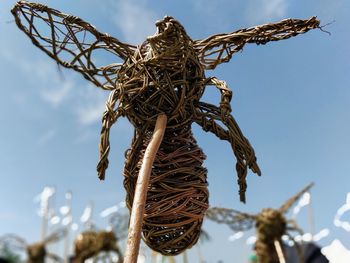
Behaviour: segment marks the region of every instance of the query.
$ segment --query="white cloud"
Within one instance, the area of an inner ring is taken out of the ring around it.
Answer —
[[[14,212],[10,211],[5,211],[7,212],[2,211],[0,215],[0,219],[2,222],[6,221],[10,221],[17,220],[20,216]]]
[[[77,114],[79,123],[85,125],[89,125],[101,120],[104,109],[105,102],[98,104],[92,104],[88,105],[85,107],[79,107],[77,110]]]
[[[17,69],[21,71],[28,76],[28,78],[34,79],[39,83],[36,85],[40,87],[39,92],[40,97],[45,101],[49,103],[52,107],[56,107],[60,105],[68,96],[70,91],[75,85],[73,81],[64,79],[61,75],[57,73],[58,69],[54,64],[47,60],[42,59],[33,61],[28,58],[23,58],[16,55],[13,50],[9,49],[5,50],[0,50],[0,57],[5,61],[12,64],[16,65]]]
[[[74,86],[73,82],[69,81],[64,81],[59,84],[58,83],[54,83],[52,86],[42,89],[40,92],[41,97],[47,102],[48,102],[54,107],[56,107],[60,105],[68,95],[71,90]],[[56,82],[57,81],[52,81],[55,82]]]
[[[49,130],[40,137],[38,143],[41,145],[45,144],[51,140],[56,136],[56,131],[52,129]]]
[[[350,252],[339,240],[335,239],[330,245],[322,248],[322,253],[326,256],[330,263],[345,263],[349,262],[350,254]]]
[[[288,5],[286,0],[253,0],[255,1],[251,1],[247,8],[246,14],[246,18],[248,22],[253,24],[258,23],[263,23],[282,18],[286,16],[287,12]]]
[[[134,44],[141,44],[145,40],[147,36],[153,35],[156,30],[155,26],[155,22],[158,18],[154,12],[146,7],[144,1],[130,0],[132,1],[119,1],[115,3],[115,7],[116,7],[114,11],[113,22],[119,27],[123,34],[125,41]]]
[[[30,61],[29,58],[17,58],[12,50],[9,49],[5,52],[0,49],[0,58],[4,59],[7,62],[16,65],[17,68],[24,73],[26,78],[34,79],[34,82],[37,82],[36,88],[38,88],[39,95],[42,100],[50,104],[51,107],[56,108],[60,107],[64,102],[66,107],[72,110],[72,112],[76,114],[79,124],[88,125],[92,124],[100,120],[104,110],[107,93],[95,88],[92,84],[82,86],[73,80],[79,75],[73,72],[71,73],[67,70],[60,72],[56,66],[48,60],[43,60]],[[24,104],[25,97],[19,99],[16,101],[19,105],[22,101]],[[48,139],[39,139],[44,142]],[[87,84],[83,79],[82,81]]]
[[[105,91],[102,91],[98,89],[91,84],[78,90],[76,95],[79,99],[74,106],[74,111],[77,117],[79,124],[84,125],[90,125],[101,121],[102,115],[105,109],[105,103],[108,97],[109,93]]]
[[[191,2],[193,5],[194,10],[198,13],[200,19],[204,19],[202,21],[204,29],[215,30],[213,33],[219,33],[223,30],[232,30],[238,18],[239,19],[241,15],[242,9],[244,5],[243,1],[221,0],[210,1],[204,0],[192,0]],[[215,32],[218,28],[221,31]],[[233,17],[232,14],[236,14]]]

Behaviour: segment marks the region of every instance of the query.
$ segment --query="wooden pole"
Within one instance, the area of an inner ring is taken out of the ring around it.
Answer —
[[[186,249],[183,253],[183,263],[188,263],[188,258],[187,251]]]
[[[308,206],[308,216],[310,228],[310,232],[313,237],[315,234],[315,228],[314,213],[313,209],[312,198],[310,194],[310,202]]]
[[[145,205],[149,183],[149,179],[151,174],[152,167],[155,157],[163,138],[164,133],[166,128],[167,118],[165,114],[160,114],[157,119],[153,135],[149,144],[146,149],[140,170],[138,176],[135,191],[132,209],[131,213],[127,244],[126,249],[124,263],[137,263],[137,259],[138,255],[141,237],[141,231]]]
[[[70,237],[72,222],[72,193],[71,191],[67,191],[65,195],[66,201],[66,205],[68,208],[68,213],[64,216],[69,218],[69,221],[66,227],[67,232],[66,233],[64,243],[64,253],[63,260],[64,258],[64,263],[69,263],[69,255],[70,249],[69,245],[70,241]]]
[[[280,242],[278,240],[274,240],[274,244],[277,254],[278,258],[280,263],[286,263],[285,257],[284,257],[282,248]]]

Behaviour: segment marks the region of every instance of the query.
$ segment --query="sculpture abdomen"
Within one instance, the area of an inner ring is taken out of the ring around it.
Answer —
[[[208,207],[207,170],[202,166],[205,156],[193,136],[189,125],[181,129],[167,129],[153,165],[145,208],[145,215],[142,229],[145,242],[154,250],[166,255],[174,255],[179,254],[196,243],[199,237],[204,214]],[[151,133],[147,132],[141,134],[135,133],[131,148],[127,153],[127,157],[124,170],[124,183],[127,193],[126,202],[129,209],[131,210],[136,182],[142,159],[146,148],[151,137]]]

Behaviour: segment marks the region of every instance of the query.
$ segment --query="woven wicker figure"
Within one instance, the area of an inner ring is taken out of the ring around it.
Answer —
[[[95,257],[101,252],[115,252],[118,256],[118,263],[123,262],[123,257],[120,249],[117,243],[117,238],[114,232],[108,231],[98,231],[100,232],[92,231],[87,231],[78,235],[74,242],[74,252],[73,263],[82,263],[89,258]]]
[[[314,184],[310,184],[294,196],[285,202],[279,209],[265,208],[258,214],[248,214],[239,212],[231,209],[217,208],[216,207],[208,209],[206,215],[207,218],[216,222],[226,224],[234,231],[245,231],[251,229],[255,225],[257,235],[257,239],[255,247],[259,263],[280,263],[275,246],[275,241],[279,242],[279,244],[282,244],[282,235],[288,235],[292,240],[293,238],[288,231],[295,231],[302,232],[294,220],[288,220],[283,216],[301,196],[311,188]],[[301,263],[304,261],[299,246],[296,246],[298,250]]]
[[[270,41],[286,39],[319,27],[319,21],[314,17],[307,20],[287,19],[274,24],[267,24],[226,34],[218,34],[202,40],[192,40],[186,33],[182,25],[170,16],[156,23],[157,33],[139,46],[130,45],[97,30],[90,24],[75,16],[67,15],[43,5],[21,1],[15,5],[12,11],[19,28],[30,37],[33,43],[62,66],[78,71],[88,80],[103,89],[111,91],[103,116],[100,147],[100,159],[97,168],[100,179],[104,179],[108,163],[110,127],[122,116],[126,116],[136,129],[131,147],[127,152],[124,173],[125,178],[124,183],[127,193],[126,201],[129,209],[132,205],[136,180],[145,149],[150,139],[158,113],[165,113],[168,119],[166,132],[154,163],[147,198],[143,228],[143,236],[146,243],[153,249],[165,255],[176,255],[195,244],[198,239],[204,214],[208,207],[207,170],[202,166],[205,156],[192,135],[191,125],[194,121],[206,131],[215,134],[218,138],[229,142],[237,159],[236,167],[241,201],[245,202],[247,168],[260,175],[253,148],[243,135],[232,115],[230,104],[232,93],[225,82],[213,77],[206,77],[204,73],[205,69],[214,69],[218,64],[229,61],[233,54],[241,50],[246,43],[264,44]],[[220,107],[199,101],[208,86],[215,86],[221,94]],[[110,54],[123,62],[107,65],[97,65],[94,61],[95,53],[102,50]]]
[[[48,236],[43,241],[31,244],[27,244],[27,242],[22,238],[16,235],[10,234],[4,236],[0,238],[0,244],[7,244],[15,249],[23,250],[26,251],[27,257],[27,263],[45,263],[49,258],[53,262],[63,262],[63,259],[56,255],[48,252],[46,249],[46,245],[60,240],[66,234],[66,230],[60,229]]]

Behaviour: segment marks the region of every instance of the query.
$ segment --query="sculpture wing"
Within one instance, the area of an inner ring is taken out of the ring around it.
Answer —
[[[315,183],[311,183],[308,185],[299,192],[286,201],[279,209],[279,210],[281,213],[285,213],[292,207],[294,203],[300,199],[304,193],[308,192],[310,189],[314,184]]]
[[[8,246],[12,249],[18,250],[17,249],[21,250],[25,250],[25,249],[27,245],[26,241],[21,237],[15,234],[7,234],[5,235],[0,237],[0,247],[7,246]]]
[[[314,16],[306,20],[294,19],[286,19],[279,21],[281,22],[265,24],[229,33],[224,33],[211,36],[205,39],[194,41],[194,46],[199,56],[201,62],[206,69],[214,69],[219,64],[229,61],[234,53],[242,50],[245,44],[249,43],[262,44],[272,41],[277,41],[285,39],[301,34],[305,33],[312,29],[319,28],[319,21]]]
[[[206,218],[213,221],[221,224],[225,224],[230,227],[233,231],[245,231],[251,229],[254,225],[256,217],[255,215],[252,215],[244,213],[231,209],[222,208],[216,207],[212,207],[214,208],[209,208],[206,213]]]
[[[110,90],[114,88],[115,80],[118,70],[122,63],[116,63],[100,66],[96,64],[96,54],[101,52],[113,54],[117,61],[121,59],[125,61],[130,54],[133,53],[136,47],[128,44],[123,43],[107,34],[98,32],[95,27],[75,16],[65,14],[41,4],[19,1],[11,11],[15,18],[17,26],[31,39],[33,44],[42,50],[59,64],[67,68],[70,68],[81,73],[85,78],[93,83],[100,88]]]
[[[67,235],[67,229],[63,227],[58,229],[45,238],[42,242],[45,244],[54,243],[52,242],[57,242]]]

